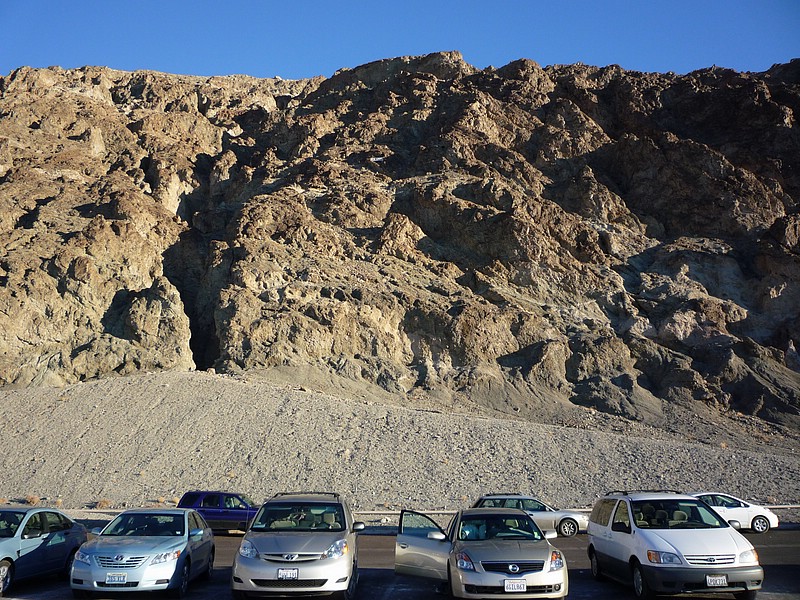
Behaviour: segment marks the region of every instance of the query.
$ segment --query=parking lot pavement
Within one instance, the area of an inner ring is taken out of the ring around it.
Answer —
[[[359,543],[359,557],[360,577],[357,600],[442,600],[445,596],[434,582],[394,575],[393,567],[395,538],[391,535],[361,535]],[[765,583],[758,600],[795,600],[800,597],[800,578],[796,577],[800,569],[800,529],[784,530],[778,529],[761,535],[745,534],[756,547],[765,570]],[[612,582],[595,582],[591,577],[586,550],[588,539],[584,534],[570,538],[557,538],[554,542],[565,554],[569,568],[570,587],[569,600],[617,600],[634,597],[629,589]],[[224,600],[230,598],[229,583],[231,563],[241,540],[241,535],[218,535],[216,539],[217,551],[214,576],[211,583],[193,583],[186,598],[192,600]],[[73,598],[67,583],[64,579],[47,578],[30,582],[20,582],[8,597],[20,600],[65,600]],[[97,596],[97,600],[123,599],[134,600],[153,599],[152,595],[140,593],[124,593],[115,595]],[[695,600],[715,600],[730,599],[730,595],[723,594],[714,596],[691,596]]]

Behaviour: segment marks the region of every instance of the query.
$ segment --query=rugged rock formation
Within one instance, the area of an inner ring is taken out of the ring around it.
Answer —
[[[576,65],[547,67],[522,59],[498,69],[475,70],[455,52],[381,61],[309,81],[260,80],[242,76],[205,78],[91,68],[69,71],[20,69],[0,79],[0,381],[7,385],[57,385],[119,373],[171,369],[259,370],[290,366],[378,385],[399,397],[429,394],[454,403],[475,403],[534,420],[589,407],[664,426],[679,410],[712,415],[732,409],[786,425],[800,426],[800,139],[800,60],[756,74],[712,68],[679,76]]]

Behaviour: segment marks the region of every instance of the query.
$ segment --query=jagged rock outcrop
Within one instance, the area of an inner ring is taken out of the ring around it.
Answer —
[[[787,425],[800,425],[800,211],[800,60],[757,74],[711,68],[683,75],[634,72],[581,65],[541,67],[528,59],[478,71],[453,52],[380,61],[311,81],[260,80],[241,76],[205,78],[93,68],[74,70],[20,68],[0,81],[0,382],[13,385],[58,384],[140,370],[211,368],[228,372],[298,365],[381,386],[401,397],[425,392],[534,419],[589,407],[660,425],[675,408],[708,414],[735,410]]]

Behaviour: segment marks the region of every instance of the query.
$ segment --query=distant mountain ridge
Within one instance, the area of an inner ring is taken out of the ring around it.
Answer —
[[[544,68],[527,59],[479,71],[453,52],[383,60],[323,78],[295,81],[238,76],[205,78],[91,67],[74,70],[21,68],[0,79],[0,380],[5,385],[61,385],[118,374],[166,370],[315,372],[380,387],[399,398],[428,394],[454,406],[474,404],[519,417],[544,421],[590,408],[659,426],[669,426],[681,411],[715,416],[737,411],[790,427],[800,426],[800,151],[800,59],[757,74],[710,68],[683,75],[633,72],[614,66],[561,65]]]

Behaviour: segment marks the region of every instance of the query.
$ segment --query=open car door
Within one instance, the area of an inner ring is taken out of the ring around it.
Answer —
[[[447,581],[447,565],[451,544],[444,531],[430,518],[423,514],[407,510],[401,511],[395,550],[395,573]]]

